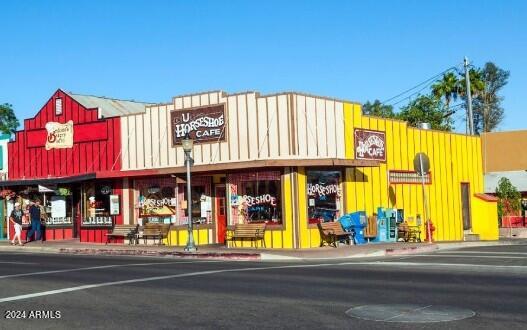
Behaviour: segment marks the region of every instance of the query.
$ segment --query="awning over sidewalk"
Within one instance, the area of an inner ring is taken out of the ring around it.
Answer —
[[[324,167],[328,166],[347,167],[380,167],[379,161],[331,158],[325,159],[289,159],[267,160],[260,160],[237,162],[227,162],[215,164],[210,164],[196,165],[191,168],[192,173],[225,171],[232,170],[238,170],[260,168],[278,167],[315,166]],[[174,167],[155,169],[97,172],[96,178],[134,177],[162,175],[186,173],[186,166]]]
[[[41,185],[66,184],[80,182],[95,179],[97,175],[94,173],[84,174],[84,175],[64,177],[48,178],[43,178],[24,180],[14,180],[0,181],[0,187],[30,186]]]
[[[324,167],[328,166],[345,167],[376,167],[380,166],[379,161],[332,158],[326,158],[324,159],[289,159],[267,160],[260,160],[237,162],[230,162],[214,164],[205,164],[192,166],[192,173],[213,172],[261,168],[278,167],[315,166]],[[186,173],[186,166],[180,166],[178,167],[172,167],[156,169],[133,170],[125,171],[103,171],[76,176],[48,178],[41,178],[25,180],[14,180],[0,181],[0,187],[28,186],[35,185],[66,184],[96,179],[115,178],[150,176],[176,174],[181,174]]]

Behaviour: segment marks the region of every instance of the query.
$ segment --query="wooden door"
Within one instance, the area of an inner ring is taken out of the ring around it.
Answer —
[[[463,229],[464,230],[470,230],[471,228],[471,222],[470,201],[470,187],[469,183],[461,183],[461,191],[462,207]]]
[[[215,214],[217,226],[217,242],[221,244],[225,244],[225,236],[227,227],[226,210],[226,190],[225,185],[215,185]]]

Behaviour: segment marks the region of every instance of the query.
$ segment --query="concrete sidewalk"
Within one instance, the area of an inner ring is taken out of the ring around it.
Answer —
[[[140,245],[106,244],[81,243],[77,240],[36,242],[32,242],[22,246],[11,246],[9,241],[0,241],[0,251],[39,253],[56,253],[86,255],[146,256],[197,259],[242,260],[270,260],[274,261],[285,260],[313,260],[379,257],[395,255],[404,255],[430,252],[438,250],[453,249],[468,247],[503,245],[527,244],[527,240],[517,240],[484,241],[476,242],[420,243],[372,243],[352,246],[342,245],[336,248],[330,247],[323,247],[299,250],[289,249],[264,249],[242,248],[228,248],[218,245],[199,246],[196,253],[183,252],[183,247]]]

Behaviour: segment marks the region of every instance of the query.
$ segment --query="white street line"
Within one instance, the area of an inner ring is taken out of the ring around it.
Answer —
[[[477,255],[469,256],[465,255],[449,254],[442,254],[438,255],[434,254],[413,254],[412,257],[427,257],[454,258],[481,258],[502,259],[527,259],[527,255],[523,257],[515,256],[491,256]]]
[[[205,271],[171,275],[142,278],[127,280],[108,282],[78,286],[54,290],[40,292],[3,298],[0,299],[0,303],[22,300],[44,296],[52,295],[83,290],[102,287],[134,283],[153,281],[178,278],[198,276],[214,274],[220,273],[235,272],[254,271],[275,269],[296,268],[322,267],[327,266],[333,266],[336,264],[317,264],[313,265],[299,265],[277,266],[253,268],[246,268],[228,269]]]
[[[527,252],[496,252],[476,251],[439,251],[438,254],[453,254],[451,253],[460,254],[486,254],[505,255],[526,255],[527,257]]]
[[[472,267],[473,268],[485,268],[490,270],[499,269],[514,269],[527,270],[527,266],[517,265],[491,265],[471,264],[449,263],[440,263],[418,262],[399,262],[393,261],[395,262],[385,261],[377,261],[379,262],[365,263],[360,263],[365,265],[382,266],[390,265],[401,266],[413,266],[417,267],[418,266],[447,267],[468,268]]]
[[[266,267],[246,268],[224,269],[170,275],[133,279],[84,285],[66,288],[16,296],[1,298],[0,303],[22,300],[45,296],[90,289],[118,285],[145,282],[179,278],[200,276],[223,273],[257,271],[277,269],[311,268],[320,267],[330,267],[346,265],[362,265],[385,266],[435,266],[443,267],[447,266],[452,267],[478,267],[490,269],[500,268],[509,269],[527,269],[527,266],[495,266],[471,264],[450,264],[428,263],[396,262],[382,262],[377,261],[373,262],[346,262],[331,264],[333,263],[299,265],[272,266]]]
[[[104,269],[111,268],[123,267],[144,266],[156,265],[171,264],[177,264],[200,263],[210,263],[221,262],[219,261],[197,261],[179,262],[175,261],[173,262],[168,262],[146,263],[122,264],[108,265],[87,267],[79,268],[45,271],[26,273],[13,274],[7,275],[1,275],[0,279],[22,277],[47,274],[63,273],[79,271],[90,270]]]
[[[30,265],[28,264],[32,264],[34,265],[39,263],[28,262],[24,262],[8,261],[0,261],[0,264],[26,264]]]

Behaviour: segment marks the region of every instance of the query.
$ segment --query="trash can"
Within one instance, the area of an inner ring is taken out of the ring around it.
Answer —
[[[358,211],[342,216],[339,220],[344,230],[351,233],[355,244],[365,244],[366,242],[364,235],[364,229],[366,225],[366,213],[363,211]]]

